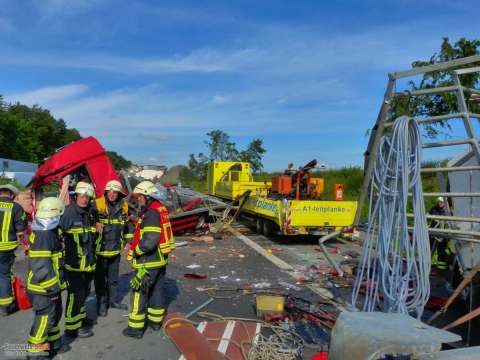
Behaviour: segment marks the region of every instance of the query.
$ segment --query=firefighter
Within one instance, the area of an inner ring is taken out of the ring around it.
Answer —
[[[0,243],[0,315],[6,316],[14,312],[16,309],[12,287],[13,266],[15,258],[15,250],[20,242],[23,238],[23,234],[26,227],[26,217],[25,213],[20,205],[14,202],[15,197],[20,192],[14,185],[0,185],[0,224],[1,228]]]
[[[59,236],[59,228],[60,216],[64,213],[65,207],[64,203],[57,198],[49,197],[44,199],[39,203],[35,218],[31,226],[32,232],[29,238],[29,249],[28,253],[29,263],[29,269],[27,277],[27,289],[32,303],[32,307],[35,315],[28,339],[30,345],[28,352],[31,356],[36,355],[35,359],[44,357],[38,354],[47,351],[52,355],[61,348],[61,333],[58,325],[62,314],[61,285],[61,270],[62,248]]]
[[[436,267],[440,271],[446,270],[448,266],[448,256],[450,255],[450,251],[448,247],[448,238],[437,237],[430,235],[430,244],[432,251],[432,265]],[[429,212],[430,215],[447,216],[447,214],[444,199],[443,197],[438,197],[436,203]],[[444,222],[437,219],[432,219],[430,226],[432,228],[437,228],[442,227]]]
[[[85,301],[90,292],[90,285],[93,278],[96,263],[95,246],[95,237],[96,231],[94,209],[91,205],[91,200],[94,196],[94,190],[91,184],[81,181],[77,183],[75,190],[75,201],[66,207],[65,211],[60,220],[60,227],[63,233],[64,238],[65,258],[65,271],[68,291],[66,304],[65,319],[65,334],[70,337],[89,337],[94,335],[91,329],[94,322],[86,317],[85,305]]]
[[[120,255],[122,249],[124,245],[124,234],[128,232],[128,203],[121,196],[122,184],[116,180],[111,180],[106,184],[104,196],[96,200],[96,209],[99,223],[101,224],[101,232],[97,233],[96,246],[97,261],[94,281],[97,300],[97,311],[99,316],[106,316],[109,307],[124,310],[128,309],[127,305],[120,303],[118,299],[118,286]]]
[[[146,323],[155,331],[160,330],[165,313],[165,303],[163,291],[163,287],[168,259],[168,255],[174,247],[172,228],[168,216],[168,211],[160,201],[156,200],[151,196],[158,191],[151,181],[143,181],[136,186],[133,192],[134,197],[141,209],[135,226],[133,242],[131,248],[133,252],[132,267],[136,271],[130,282],[132,289],[132,307],[129,317],[128,327],[122,331],[125,336],[136,338],[142,338]]]

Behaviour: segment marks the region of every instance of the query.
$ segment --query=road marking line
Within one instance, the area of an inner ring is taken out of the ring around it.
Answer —
[[[278,267],[283,270],[292,277],[296,281],[295,273],[295,269],[289,264],[274,255],[269,253],[262,247],[246,236],[242,234],[237,230],[233,228],[228,224],[225,228],[240,240]],[[334,298],[333,294],[327,289],[323,288],[317,288],[309,284],[305,284],[306,287],[313,292],[323,298],[333,300]],[[332,305],[336,306],[340,310],[345,310],[344,306],[338,303]]]
[[[226,327],[222,336],[222,339],[218,347],[218,351],[223,354],[226,354],[227,350],[229,346],[230,340],[234,330],[236,322],[234,321],[228,321]]]

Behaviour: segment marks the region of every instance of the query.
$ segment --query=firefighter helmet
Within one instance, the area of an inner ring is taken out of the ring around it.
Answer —
[[[81,182],[78,182],[75,189],[75,193],[78,195],[85,195],[90,197],[91,198],[95,197],[94,196],[94,189],[92,185],[88,183],[80,181]]]
[[[112,191],[119,192],[122,190],[122,186],[120,182],[117,180],[112,180],[108,181],[105,187],[105,192]]]
[[[47,197],[40,201],[35,216],[39,218],[50,218],[60,216],[64,213],[65,208],[65,204],[59,199],[55,197]]]
[[[15,196],[17,196],[19,193],[20,192],[18,188],[13,185],[9,184],[3,184],[5,185],[0,185],[0,191],[5,191],[5,190],[9,191]]]
[[[142,181],[134,188],[133,193],[135,194],[139,194],[149,196],[158,191],[154,184],[150,181]]]

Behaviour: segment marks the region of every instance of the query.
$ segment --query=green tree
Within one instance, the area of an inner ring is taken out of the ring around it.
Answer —
[[[209,162],[214,161],[241,161],[250,162],[254,173],[261,171],[263,167],[262,161],[263,155],[266,151],[263,147],[263,143],[261,139],[255,139],[250,142],[246,149],[240,151],[236,148],[236,144],[230,140],[230,136],[221,130],[212,130],[206,134],[209,138],[204,142],[208,150],[208,154],[200,153],[196,156],[190,153],[188,164],[188,171],[184,170],[182,182],[188,181],[188,176],[198,179],[205,179],[207,174],[207,167]]]
[[[432,116],[458,112],[455,93],[449,92],[441,94],[412,97],[400,97],[395,99],[392,108],[392,114],[393,118],[403,115],[412,116]],[[460,39],[452,45],[448,37],[444,37],[439,52],[434,54],[429,60],[418,60],[413,63],[411,67],[419,67],[438,63],[475,55],[480,53],[480,40],[468,40],[464,38]],[[440,71],[429,73],[424,75],[418,84],[412,81],[408,84],[410,91],[435,87],[453,85],[453,81],[450,70],[473,66],[480,66],[480,62],[473,64],[458,66],[447,71]],[[451,130],[448,121],[442,121],[424,125],[428,137],[433,138],[437,137],[442,129]],[[474,87],[478,84],[480,77],[479,73],[473,73],[466,75],[462,75],[461,80],[463,85],[470,88]],[[468,101],[470,98],[470,93],[465,93],[466,99],[472,112],[479,112],[480,105]]]
[[[189,154],[188,168],[184,171],[182,176],[184,180],[190,177],[198,179],[205,179],[207,174],[207,168],[209,160],[203,153],[199,153],[197,157],[193,154]]]
[[[14,104],[6,104],[0,96],[0,139],[2,146],[0,149],[0,157],[4,157],[19,160],[39,163],[49,156],[57,149],[73,141],[82,138],[76,129],[67,128],[65,121],[62,119],[57,120],[51,115],[49,111],[36,106],[30,107],[18,103]]]
[[[106,151],[107,154],[112,163],[116,170],[120,170],[125,169],[131,166],[132,162],[128,160],[119,154],[113,151]]]
[[[240,152],[239,157],[241,161],[245,162],[249,162],[254,174],[258,173],[263,170],[263,165],[262,161],[263,155],[266,151],[263,147],[263,141],[259,138],[252,140],[246,149]]]
[[[210,139],[204,142],[209,150],[209,160],[212,161],[216,160],[219,161],[237,161],[239,156],[239,152],[236,148],[236,144],[230,141],[230,136],[226,133],[220,130],[213,130],[206,134]]]

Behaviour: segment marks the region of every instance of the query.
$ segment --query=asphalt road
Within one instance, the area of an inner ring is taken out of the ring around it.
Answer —
[[[186,314],[209,299],[212,294],[216,300],[203,310],[227,316],[255,318],[255,296],[232,290],[245,287],[278,287],[272,291],[286,292],[277,282],[294,282],[290,275],[280,270],[272,263],[233,236],[225,235],[220,239],[209,241],[191,241],[192,236],[176,237],[178,242],[187,241],[188,245],[176,249],[168,267],[165,294],[169,303],[168,312],[178,311]],[[76,340],[69,344],[71,350],[58,356],[55,359],[159,359],[163,360],[178,359],[180,354],[171,341],[160,332],[153,332],[149,329],[141,340],[127,338],[122,335],[122,331],[127,325],[129,313],[111,308],[107,317],[97,319],[97,324],[93,327],[94,337]],[[25,344],[33,317],[32,312],[28,310],[18,312],[0,320],[0,349],[0,359],[23,358],[13,356],[5,350]],[[131,273],[130,264],[122,258],[121,269],[120,292],[123,297],[123,302],[130,305],[129,280]],[[27,268],[27,260],[19,250],[14,271],[24,278]],[[95,296],[92,283],[92,293],[87,300],[87,316],[96,320]],[[318,295],[305,288],[295,294],[315,301]],[[209,278],[202,280],[185,278],[184,273],[194,273],[205,274]],[[209,294],[205,289],[214,287],[223,289]],[[306,353],[305,358],[316,351],[310,350]],[[199,318],[193,317],[192,320],[199,322]],[[65,304],[65,292],[63,298]]]
[[[180,236],[176,238],[177,242],[187,242],[187,245],[176,249],[168,267],[165,293],[168,303],[168,312],[178,311],[186,314],[213,296],[215,300],[203,310],[224,316],[249,318],[256,319],[255,306],[255,296],[251,291],[246,293],[238,290],[240,288],[251,288],[255,292],[289,293],[316,302],[326,296],[333,296],[347,307],[351,297],[350,287],[319,285],[318,279],[336,280],[320,273],[331,269],[324,254],[317,249],[318,238],[304,237],[286,237],[276,236],[269,238],[253,233],[248,227],[239,225],[236,229],[260,246],[292,266],[292,271],[283,271],[265,257],[232,235],[227,233],[218,239],[204,238],[200,236]],[[180,355],[173,343],[160,332],[153,332],[149,329],[141,340],[126,338],[122,335],[122,331],[127,325],[129,312],[112,309],[105,318],[99,318],[93,330],[96,336],[86,339],[78,339],[69,344],[71,350],[55,359],[130,359],[134,360],[151,359],[169,360],[178,359]],[[5,345],[9,348],[25,345],[32,320],[32,312],[28,310],[18,312],[6,318],[0,318],[0,359],[23,358],[11,356],[5,350]],[[327,244],[333,249],[338,249],[330,254],[338,263],[356,260],[354,255],[360,248],[357,243],[344,243],[333,241]],[[120,293],[123,297],[123,302],[130,305],[129,280],[131,273],[130,264],[122,258],[121,267]],[[281,283],[295,284],[295,278],[313,275],[315,281],[307,285],[300,285],[300,290],[287,290]],[[27,259],[19,252],[15,267],[15,272],[24,278],[27,267]],[[90,318],[96,319],[95,298],[92,285],[92,293],[87,300],[87,313]],[[465,311],[460,304],[442,323],[447,323]],[[208,279],[188,279],[183,276],[187,273],[194,273],[206,275]],[[308,360],[317,349],[306,349],[303,358]],[[466,327],[455,329],[464,336]],[[200,321],[195,315],[191,320]],[[433,285],[443,287],[443,283]]]

